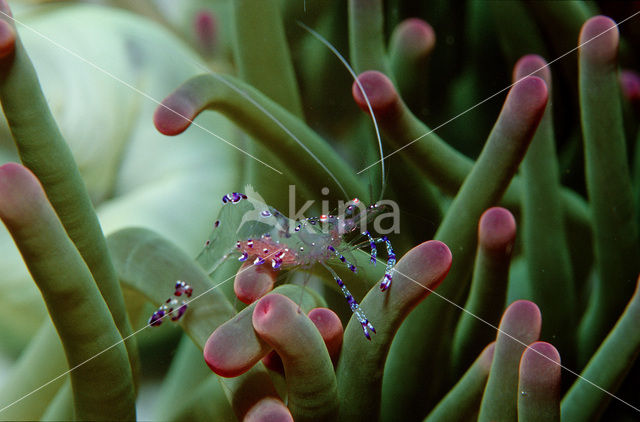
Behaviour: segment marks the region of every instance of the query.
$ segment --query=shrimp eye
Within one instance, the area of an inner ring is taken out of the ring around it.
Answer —
[[[354,206],[352,205],[350,205],[346,208],[345,213],[345,217],[348,218],[352,217],[353,216]]]
[[[361,208],[357,206],[360,202],[359,198],[355,198],[350,201],[345,209],[344,213],[346,218],[351,218],[355,216]]]

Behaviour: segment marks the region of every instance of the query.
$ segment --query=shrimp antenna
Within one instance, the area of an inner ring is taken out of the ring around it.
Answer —
[[[252,98],[248,94],[225,79],[221,76],[213,72],[209,71],[210,75],[215,78],[243,97],[261,111],[265,115],[277,125],[291,138],[315,160],[327,173],[334,181],[344,194],[347,195],[346,191],[338,179],[330,170],[299,138],[271,113]]]
[[[213,77],[240,95],[259,110],[279,127],[292,139],[315,161],[321,166],[336,184],[345,196],[348,197],[347,192],[335,175],[330,170],[297,136],[270,112],[256,101],[248,94],[220,75],[190,57],[188,60],[197,67]]]
[[[379,201],[381,199],[386,185],[386,176],[385,171],[384,156],[381,137],[377,121],[367,94],[363,86],[357,77],[356,73],[344,57],[329,41],[317,32],[299,20],[295,22],[304,29],[325,45],[343,64],[352,76],[355,82],[358,86],[364,98],[371,116],[375,131],[380,154],[381,172],[381,178],[382,182]]]

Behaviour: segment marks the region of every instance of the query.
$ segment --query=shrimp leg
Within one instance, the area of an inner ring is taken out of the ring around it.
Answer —
[[[354,298],[343,282],[333,269],[324,263],[321,263],[333,276],[341,290],[351,309],[353,313],[360,323],[362,327],[365,336],[368,340],[372,340],[370,336],[369,331],[376,333],[376,331],[372,324],[369,322],[366,316],[356,300]]]
[[[370,243],[371,253],[371,263],[375,265],[377,261],[377,249],[376,244],[384,242],[386,246],[387,252],[388,257],[383,281],[380,283],[380,287],[381,291],[385,291],[390,287],[392,280],[392,270],[396,263],[396,256],[394,252],[390,241],[387,236],[383,236],[379,238],[374,239],[368,230],[362,234],[368,237]]]

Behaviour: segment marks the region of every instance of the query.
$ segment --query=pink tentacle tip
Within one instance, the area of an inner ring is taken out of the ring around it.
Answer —
[[[542,319],[541,313],[539,307],[533,302],[526,300],[519,300],[512,303],[504,312],[500,325],[500,329],[510,335],[519,338],[523,335],[533,341],[537,340],[539,336],[541,327]]]
[[[15,48],[16,35],[15,30],[12,25],[8,22],[4,20],[0,20],[0,59],[4,59],[13,53]]]
[[[267,397],[262,399],[251,408],[246,414],[243,419],[244,422],[293,422],[294,420],[289,410],[286,406],[280,399],[273,397]]]
[[[253,313],[252,319],[254,328],[261,336],[265,336],[270,338],[274,336],[279,337],[279,335],[289,330],[294,323],[293,320],[299,308],[292,300],[285,296],[276,293],[272,293],[260,299],[257,303]]]
[[[551,79],[551,73],[548,64],[540,55],[531,54],[521,57],[514,66],[513,75],[512,77],[514,82],[527,76],[536,76],[542,78],[548,86],[550,85]]]
[[[543,386],[556,385],[559,389],[561,373],[561,361],[560,354],[554,346],[546,342],[538,341],[528,346],[523,353],[519,366],[520,382],[524,382],[529,385],[539,385]]]
[[[538,120],[544,111],[548,98],[548,91],[547,86],[543,79],[536,76],[529,76],[520,80],[512,87],[505,102],[505,108],[512,112],[513,115],[523,120]],[[524,123],[530,124],[528,121]]]
[[[266,266],[256,266],[249,262],[245,262],[237,274],[234,281],[234,292],[239,300],[246,304],[250,304],[262,297],[272,290],[276,280],[276,273]]]
[[[8,4],[7,0],[0,0],[0,12],[1,12],[9,17],[13,17],[13,15],[11,10]]]
[[[619,41],[619,32],[616,24],[611,18],[601,15],[590,18],[584,23],[581,30],[579,39],[580,51],[580,56],[591,62],[604,64],[607,63],[614,63],[617,57],[617,53]]]
[[[324,341],[333,363],[336,364],[340,354],[343,340],[344,330],[341,322],[337,314],[328,308],[314,308],[309,312],[308,316],[318,329]]]
[[[400,23],[396,29],[394,38],[396,39],[399,47],[403,49],[406,53],[415,57],[422,56],[426,56],[432,51],[435,46],[436,40],[435,32],[432,26],[424,20],[417,18],[409,18]]]
[[[366,71],[358,76],[358,80],[362,86],[370,103],[376,117],[381,118],[391,117],[398,112],[400,99],[394,86],[390,79],[382,73],[377,71]],[[357,105],[364,111],[369,113],[369,109],[366,101],[359,84],[355,82],[352,86],[352,95]]]
[[[237,339],[242,336],[232,327],[228,327],[224,324],[215,330],[207,340],[203,350],[203,355],[206,363],[213,372],[218,375],[224,377],[235,377],[240,375],[247,371],[254,366],[258,359],[254,359],[253,355],[244,353],[242,341]]]
[[[509,250],[515,239],[516,233],[516,222],[514,216],[507,209],[500,207],[493,207],[486,210],[481,216],[478,228],[478,237],[480,245],[485,248],[491,250]]]
[[[194,16],[194,27],[197,40],[200,46],[206,53],[211,54],[215,49],[217,39],[216,38],[218,27],[217,21],[215,15],[211,12],[207,10],[201,10]]]
[[[440,241],[436,240],[429,240],[415,247],[405,254],[399,262],[395,279],[409,286],[416,287],[416,281],[423,291],[426,287],[427,295],[437,288],[445,279],[452,265],[452,254],[447,245]],[[404,279],[406,274],[408,280]]]
[[[631,102],[636,104],[640,102],[640,74],[632,70],[624,69],[620,72],[619,76],[621,88],[623,95]]]
[[[156,129],[161,133],[168,136],[172,136],[177,135],[185,131],[191,124],[195,114],[195,110],[186,98],[178,93],[172,93],[169,97],[165,98],[161,104],[156,109],[154,113],[153,120]]]
[[[436,240],[430,240],[424,243],[425,247],[425,251],[432,260],[436,261],[440,264],[442,272],[446,271],[450,268],[452,261],[452,255],[450,250],[446,244],[440,241]]]
[[[5,224],[15,227],[20,227],[30,224],[33,218],[40,218],[41,210],[41,205],[47,202],[46,196],[40,183],[36,176],[27,168],[17,163],[10,162],[0,166],[0,197],[3,199],[0,202],[0,216]]]

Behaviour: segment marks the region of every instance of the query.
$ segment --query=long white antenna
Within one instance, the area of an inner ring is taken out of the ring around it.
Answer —
[[[379,162],[381,163],[381,184],[380,199],[382,199],[382,194],[383,194],[386,181],[384,158],[381,136],[375,115],[366,92],[353,69],[347,61],[335,47],[325,38],[317,32],[302,22],[297,21],[297,24],[307,31],[325,45],[344,65],[352,76],[355,82],[358,86],[364,98],[371,116],[375,131],[381,158]]]

